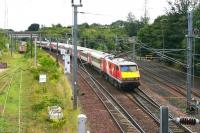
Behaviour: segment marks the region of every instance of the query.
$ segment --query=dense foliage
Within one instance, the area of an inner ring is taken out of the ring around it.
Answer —
[[[197,4],[197,0],[192,1],[188,0],[177,0],[174,2],[168,1],[169,6],[167,10],[165,15],[160,16],[156,18],[152,24],[148,23],[149,18],[141,18],[141,20],[136,20],[132,12],[129,13],[126,21],[119,20],[109,25],[91,24],[84,23],[78,26],[78,31],[79,45],[84,46],[91,48],[105,51],[110,52],[119,51],[121,52],[131,50],[132,45],[131,44],[129,37],[137,36],[137,42],[136,48],[140,50],[136,52],[145,57],[146,54],[154,54],[156,51],[148,50],[144,49],[141,42],[147,47],[156,49],[160,50],[167,49],[183,49],[182,51],[176,52],[166,53],[166,55],[179,61],[186,64],[186,57],[187,39],[186,37],[188,29],[188,23],[187,14],[188,10],[193,9],[193,28],[196,36],[200,36],[200,8]],[[71,34],[71,27],[66,28],[58,24],[47,28],[45,27],[40,30],[44,35],[54,37],[52,38],[61,37],[65,38],[66,34]],[[199,39],[194,39],[194,43],[195,47],[193,51],[196,55],[195,56],[195,64],[199,65],[198,64],[199,60],[198,59],[200,51]],[[169,62],[172,64],[174,62]]]
[[[4,31],[0,31],[0,51],[6,48],[6,44],[8,41],[8,39],[3,32]]]
[[[39,24],[34,24],[36,23],[32,24],[28,27],[28,31],[38,31],[40,27]]]
[[[90,25],[86,23],[80,24],[78,27],[78,31],[79,45],[100,50],[107,51],[115,51],[113,50],[122,51],[127,50],[127,48],[130,44],[128,42],[128,37],[135,36],[136,36],[139,29],[144,25],[143,22],[141,22],[135,19],[134,15],[132,13],[128,13],[127,21],[123,21],[119,20],[109,25],[93,24]],[[62,25],[58,24],[56,25],[52,25],[52,27],[44,27],[39,30],[42,34],[42,35],[49,39],[54,40],[57,38],[62,38],[66,39],[66,37],[71,37],[71,27],[63,27]]]
[[[160,49],[186,49],[187,47],[187,38],[186,38],[188,26],[188,18],[187,14],[188,10],[193,9],[193,30],[197,33],[195,33],[198,37],[200,34],[199,35],[200,28],[199,30],[200,24],[200,7],[196,5],[198,3],[195,0],[191,2],[192,1],[187,0],[181,1],[183,0],[178,0],[173,3],[174,2],[169,2],[169,9],[166,13],[166,15],[160,16],[159,17],[155,19],[154,23],[150,25],[147,25],[140,30],[137,35],[139,40],[144,43],[153,48]],[[171,53],[167,53],[165,54],[180,61],[184,63],[186,63],[186,50],[185,50],[181,52]],[[194,38],[193,45],[195,48],[193,46],[193,52],[200,54],[200,46],[198,45],[200,41],[199,40]],[[144,55],[148,53],[153,53],[148,51],[142,52],[143,56]],[[195,62],[194,64],[198,63],[197,57],[193,56],[195,57]]]
[[[69,27],[64,27],[60,24],[56,24],[58,25],[52,25],[52,27],[42,27],[40,30],[41,34],[42,32],[43,37],[52,38],[52,39],[59,38],[64,38],[70,33],[71,35],[71,28]]]
[[[116,43],[117,39],[120,40],[119,36],[120,37],[126,37],[126,35],[124,29],[119,27],[115,28],[117,27],[108,26],[94,25],[88,26],[88,28],[84,28],[86,27],[84,26],[88,24],[84,24],[79,26],[79,36],[81,40],[81,42],[80,40],[81,45],[86,45],[86,47],[87,47],[100,50],[114,50],[116,47]]]

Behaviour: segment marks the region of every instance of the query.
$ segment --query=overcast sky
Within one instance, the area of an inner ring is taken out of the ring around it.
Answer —
[[[7,1],[8,13],[8,24],[5,28],[10,28],[16,30],[26,30],[30,24],[35,23],[42,24],[46,26],[51,26],[51,24],[57,24],[59,23],[65,26],[72,25],[72,13],[71,0],[0,0],[0,28],[4,28],[5,18],[5,1]],[[86,12],[90,14],[78,14],[78,24],[85,22],[90,24],[92,23],[109,24],[117,20],[126,20],[127,14],[132,11],[136,18],[136,19],[140,19],[141,16],[144,16],[144,0],[82,0],[83,7],[77,9],[80,11]],[[168,5],[167,4],[167,0],[147,0],[148,2],[147,7],[148,11],[148,15],[151,19],[151,23],[157,16],[165,14],[165,9]]]

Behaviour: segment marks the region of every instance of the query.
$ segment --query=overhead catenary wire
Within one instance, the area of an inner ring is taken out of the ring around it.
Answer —
[[[141,48],[143,48],[149,51],[151,51],[151,52],[156,54],[161,57],[165,58],[165,59],[181,65],[184,66],[186,66],[186,64],[177,59],[173,58],[161,53],[159,50],[160,49],[155,49],[150,47],[143,43],[137,43],[141,45]],[[91,38],[93,39],[87,39],[87,43],[95,43],[93,42],[98,43],[96,42],[101,43],[105,45],[107,45],[105,44],[110,42],[110,41],[103,39],[95,39]],[[166,51],[172,52],[185,51],[185,49],[169,49]],[[123,39],[123,38],[117,40],[125,41],[125,43],[127,39],[127,42],[128,42],[128,38]],[[122,45],[122,47],[126,47],[126,48],[130,49],[130,47],[126,45]],[[113,40],[110,40],[114,42],[114,37]],[[81,42],[83,41],[79,41],[79,43]],[[128,44],[130,43],[128,43],[126,43]],[[138,47],[137,49],[139,49]]]
[[[150,47],[143,43],[140,43],[141,47],[152,52],[153,53],[154,53],[159,56],[164,58],[172,62],[179,64],[183,66],[186,66],[186,64],[181,62],[181,61],[178,60],[173,58],[166,55],[161,52],[156,51],[155,49]]]
[[[80,11],[76,13],[86,14],[91,15],[106,16],[112,16],[110,15],[103,14],[93,13],[88,12]]]
[[[173,62],[177,64],[179,64],[185,67],[186,67],[186,64],[180,60],[182,59],[180,55],[179,57],[178,54],[172,53],[173,52],[185,52],[185,49],[168,49],[164,50],[166,51],[164,55],[161,51],[160,53],[161,49],[157,49],[150,47],[145,44],[141,42],[137,43],[135,43],[141,45],[141,48],[143,48],[153,53],[154,53],[160,57],[162,57],[169,61]],[[113,42],[113,43],[115,42],[115,38],[111,39],[110,41],[108,40],[98,38],[98,39],[91,38],[87,38],[87,43],[97,43],[102,44],[106,46],[107,46],[108,43]],[[124,37],[126,38],[119,38],[118,41],[124,41],[120,44],[121,47],[124,47],[130,49],[131,49],[131,45],[130,47],[127,45],[121,45],[122,44],[126,43],[127,44],[131,44],[129,43],[128,42],[128,37]],[[169,56],[168,55],[176,56],[177,57],[181,58],[181,59],[177,59]],[[80,41],[79,39],[79,43],[82,44],[83,42],[86,43],[82,40],[84,39],[82,37]],[[196,54],[194,55],[196,56],[200,56],[200,55]],[[118,44],[118,46],[116,46],[116,47],[120,46]],[[139,48],[138,48],[136,49],[141,49]]]

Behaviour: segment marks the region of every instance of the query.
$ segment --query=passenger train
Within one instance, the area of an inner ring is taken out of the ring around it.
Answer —
[[[26,42],[24,41],[20,41],[19,44],[18,49],[19,53],[25,53],[27,48],[26,46]]]
[[[82,61],[92,66],[102,74],[105,78],[105,79],[110,81],[115,87],[123,89],[128,89],[128,90],[136,88],[140,85],[139,79],[140,81],[140,74],[138,66],[135,62],[128,61],[122,58],[117,58],[113,55],[108,53],[103,52],[92,49],[87,48],[78,46],[77,48],[78,54],[78,58]],[[69,51],[70,56],[73,56],[73,45],[61,43],[58,43],[58,50],[60,54],[61,50],[65,49],[65,51]],[[42,41],[40,47],[51,50],[52,51],[56,51],[57,49],[57,43],[53,42],[50,43],[45,41]],[[37,43],[40,44],[39,40]]]

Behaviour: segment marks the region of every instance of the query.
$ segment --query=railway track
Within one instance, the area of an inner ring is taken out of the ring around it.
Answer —
[[[104,105],[122,132],[139,132],[144,133],[143,129],[139,126],[132,116],[127,112],[125,108],[123,108],[119,102],[112,96],[112,94],[107,91],[95,78],[82,68],[80,74],[91,87],[96,94]]]
[[[10,80],[12,76],[19,68],[16,68],[16,69],[9,72],[8,71],[4,72],[0,75],[0,94],[3,93],[3,92],[5,89],[9,84]]]
[[[131,99],[136,100],[139,106],[145,110],[148,115],[149,113],[149,116],[153,118],[157,123],[158,125],[160,122],[160,105],[151,98],[142,90],[138,88],[128,96]],[[177,124],[174,122],[169,122],[169,132],[172,133],[192,133],[192,130],[185,126],[178,124]],[[170,114],[169,115],[169,119],[173,119],[175,117]]]
[[[156,68],[159,66],[149,66],[149,68],[147,67],[143,64],[141,66],[140,64],[140,69],[141,69],[149,73],[150,73],[151,77],[165,85],[171,88],[177,92],[184,96],[186,96],[186,86],[180,85],[182,84],[176,84],[178,83],[168,77],[166,76],[168,75],[164,75],[160,73],[158,74],[159,73],[155,74],[155,72],[151,69],[150,69],[151,67]],[[195,89],[196,90],[192,90],[192,94],[198,98],[200,98],[200,91]],[[126,59],[131,60],[128,56]],[[161,65],[160,67],[162,67]],[[125,58],[125,55],[124,56]],[[163,82],[164,81],[166,82]]]
[[[138,106],[136,105],[133,105],[136,103],[138,102],[135,101],[131,103],[135,103],[132,105],[136,106],[137,109],[133,109],[132,107],[133,112],[122,107],[123,106],[127,107],[124,104],[125,101],[122,101],[124,100],[113,98],[117,96],[115,96],[111,94],[113,92],[108,92],[107,88],[104,88],[96,79],[96,78],[91,76],[87,71],[83,72],[85,69],[82,68],[81,73],[79,73],[91,87],[95,93],[104,105],[110,114],[117,125],[121,131],[122,132],[152,132],[151,128],[153,127],[150,125],[147,126],[145,121],[147,120],[147,114],[152,111],[147,112],[144,108],[138,104]],[[136,119],[138,120],[132,120],[132,116],[133,117],[139,113],[136,113],[139,108],[140,109],[144,110],[139,112],[143,112],[142,117],[136,118]],[[156,127],[158,130],[159,126],[159,120],[155,117],[149,119],[153,119],[157,125]],[[139,128],[143,131],[136,130],[134,127],[133,129],[133,127],[135,124],[136,123],[138,128],[139,124],[143,126]],[[129,114],[127,115],[125,117],[125,114]],[[54,53],[53,56],[55,57]],[[139,119],[142,118],[143,120]],[[142,129],[143,127],[144,129],[144,130]],[[118,103],[120,102],[121,104]],[[130,128],[131,126],[131,129],[128,128]],[[119,91],[118,93],[120,93]],[[153,131],[155,131],[154,129]],[[133,121],[135,122],[132,122]]]
[[[83,79],[84,77],[84,81],[89,84],[95,93],[104,105],[104,106],[108,111],[112,117],[116,124],[119,128],[121,132],[153,132],[155,131],[155,127],[149,124],[150,123],[146,121],[147,116],[146,114],[140,115],[138,116],[140,117],[135,117],[142,112],[144,113],[143,111],[139,111],[140,113],[138,113],[138,110],[140,110],[139,107],[134,105],[132,101],[131,103],[133,104],[134,108],[130,109],[133,111],[128,110],[123,107],[122,106],[122,102],[124,107],[125,106],[127,105],[124,105],[125,101],[123,101],[123,100],[114,98],[115,96],[111,94],[112,92],[109,93],[109,91],[101,85],[101,83],[94,78],[96,77],[91,77],[91,74],[90,74],[86,72],[81,72],[85,74],[78,73]],[[49,52],[51,55],[55,57],[55,54],[53,54]],[[158,126],[156,126],[156,130],[158,131]],[[117,91],[119,92],[121,96],[121,92]],[[142,127],[138,126],[140,125],[142,125]],[[84,69],[80,70],[83,71],[83,70]],[[139,128],[138,130],[137,127]]]
[[[19,87],[21,90],[21,86],[22,82],[20,78],[20,81],[17,79],[20,71],[22,72],[22,70],[20,70],[20,67],[15,68],[17,69],[12,70],[5,74],[2,75],[4,75],[1,79],[1,80],[4,79],[7,81],[5,82],[0,84],[2,87],[1,86],[0,91],[1,97],[5,96],[4,97],[2,101],[2,109],[0,113],[1,113],[0,121],[5,124],[8,122],[13,123],[17,122],[15,120],[11,120],[12,118],[10,117],[13,117],[9,114],[10,110],[10,106],[7,105],[12,103],[11,102],[14,96],[13,93],[13,83],[19,81]],[[0,128],[0,132],[17,132],[17,131],[9,127],[10,128],[5,127],[1,125]],[[21,127],[20,125],[21,121],[20,116],[21,118],[21,112],[19,113],[18,124],[20,129],[19,130],[20,132]],[[19,111],[20,110],[21,102],[18,106]],[[21,98],[20,93],[19,93],[19,97]],[[14,110],[12,113],[16,113]],[[22,91],[18,91],[20,92]],[[15,129],[17,129],[16,127]]]
[[[171,80],[160,74],[161,75],[156,74],[153,72],[148,68],[143,66],[142,69],[143,70],[147,73],[149,73],[148,75],[152,78],[168,87],[179,93],[185,97],[186,95],[186,89],[182,86],[175,83],[173,83],[175,82]],[[195,90],[192,90],[193,95],[197,97],[198,98],[200,98],[200,93]],[[166,82],[163,82],[163,78],[164,80]]]
[[[107,109],[110,114],[122,132],[144,132],[140,126],[139,126],[135,120],[134,119],[133,121],[131,116],[119,103],[100,83],[86,71],[82,68],[81,72],[79,72],[80,74],[91,87],[96,94]],[[142,94],[141,92],[138,92],[133,95],[132,93],[132,97],[134,97],[135,101],[137,101],[139,107],[145,112],[159,125],[160,110],[160,106],[145,94],[146,93]],[[186,127],[181,125],[178,125],[172,122],[170,122],[169,127],[170,127],[170,131],[171,133],[184,132],[190,133],[192,131]],[[170,115],[171,120],[174,117]]]
[[[4,73],[0,75],[0,80],[4,78],[9,74],[5,72]]]
[[[159,128],[160,122],[160,105],[153,100],[144,92],[140,89],[138,88],[137,90],[136,88],[134,92],[129,92],[132,94],[126,93],[125,95],[132,101],[137,104],[140,108],[141,109],[147,114],[157,123],[157,124]],[[169,125],[169,129],[170,133],[192,133],[192,132],[188,127],[174,123],[175,122],[170,122]],[[168,118],[172,119],[175,118],[170,114],[169,116],[171,116]]]

